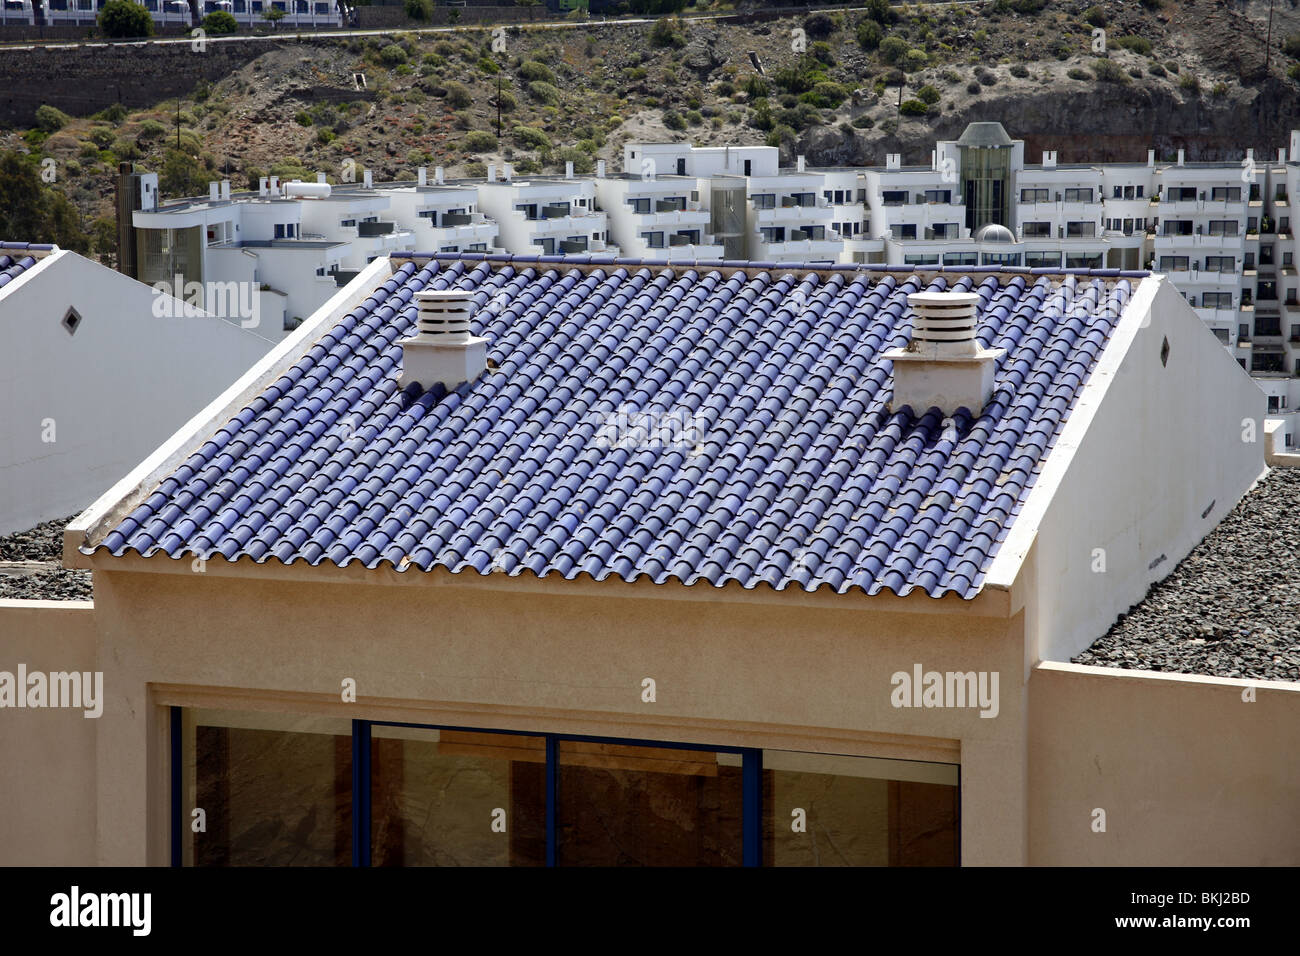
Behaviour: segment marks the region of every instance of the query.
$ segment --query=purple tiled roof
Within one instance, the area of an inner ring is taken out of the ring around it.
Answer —
[[[37,258],[28,251],[46,251],[52,249],[52,245],[34,244],[19,242],[0,242],[0,288],[4,287],[37,262]]]
[[[296,364],[206,441],[88,553],[189,556],[476,572],[772,587],[973,596],[1132,291],[1129,278],[1116,275],[942,274],[928,283],[915,276],[794,266],[747,273],[728,268],[614,264],[599,267],[448,256],[401,262],[390,279],[322,336]],[[981,298],[978,338],[985,347],[1002,348],[993,399],[977,418],[962,410],[947,421],[938,410],[890,409],[892,363],[881,355],[910,338],[909,293],[923,289],[974,290]],[[489,337],[492,369],[455,391],[398,389],[399,340],[414,330],[414,293],[428,287],[476,290],[475,334]]]

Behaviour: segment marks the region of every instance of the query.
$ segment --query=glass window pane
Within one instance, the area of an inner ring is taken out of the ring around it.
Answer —
[[[776,751],[763,751],[764,864],[780,866],[957,866],[959,841],[958,814],[958,768],[953,765]]]
[[[347,866],[351,864],[351,724],[350,720],[248,712],[185,709],[183,719],[185,761],[182,811],[183,863],[199,866]],[[199,818],[203,819],[203,831],[193,832]]]
[[[740,754],[561,740],[558,746],[559,764],[557,819],[558,863],[573,866],[738,866],[742,864],[742,774]]]
[[[372,864],[378,866],[545,866],[545,741],[543,737],[447,730],[374,726],[372,732]]]

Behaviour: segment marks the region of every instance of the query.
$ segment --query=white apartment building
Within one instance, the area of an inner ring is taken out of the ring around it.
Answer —
[[[510,164],[504,165],[503,176],[499,178],[494,164],[489,164],[487,179],[476,183],[479,209],[496,222],[501,246],[512,253],[556,255],[600,253],[618,255],[617,246],[611,241],[606,214],[598,209],[595,182],[590,178],[578,178],[572,175],[572,164],[564,177],[538,176],[515,180]]]
[[[152,283],[176,275],[258,282],[266,314],[282,314],[286,328],[326,300],[332,289],[379,256],[402,251],[624,256],[666,262],[874,263],[918,268],[1002,266],[1029,269],[1144,269],[1167,274],[1210,329],[1267,394],[1270,414],[1282,420],[1288,448],[1300,443],[1300,292],[1289,200],[1300,187],[1300,130],[1272,162],[1258,162],[1249,150],[1240,162],[1188,163],[1183,151],[1163,162],[1150,150],[1144,163],[1060,164],[1055,151],[1044,151],[1038,164],[1026,163],[1024,141],[1012,139],[999,123],[973,123],[956,140],[936,142],[928,165],[904,167],[898,154],[887,154],[883,166],[856,168],[779,167],[779,150],[764,146],[695,148],[688,143],[626,144],[621,173],[609,175],[602,160],[593,176],[515,176],[510,166],[489,166],[486,179],[446,182],[439,167],[430,184],[423,169],[415,182],[341,185],[264,183],[258,193],[230,197],[228,184],[204,199],[156,204],[156,178],[140,187],[134,222],[140,235],[139,277]]]
[[[0,24],[35,25],[35,12],[32,0],[0,0]]]
[[[595,183],[597,200],[608,221],[610,237],[624,256],[652,261],[675,261],[716,260],[725,258],[723,244],[716,240],[711,230],[710,214],[701,198],[699,179],[672,174],[625,173],[610,176],[598,174]]]

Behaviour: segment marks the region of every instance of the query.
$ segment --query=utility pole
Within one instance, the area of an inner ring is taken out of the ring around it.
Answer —
[[[1273,22],[1274,0],[1270,0],[1269,17],[1266,44],[1266,55],[1264,68],[1266,75],[1268,71],[1271,57],[1271,37]]]
[[[502,106],[501,102],[502,86],[502,81],[500,65],[498,63],[497,82],[497,127],[498,141],[500,141],[502,134]]]
[[[181,119],[180,115],[181,111],[181,102],[179,94],[177,100],[176,128],[177,136],[177,149],[181,150]]]

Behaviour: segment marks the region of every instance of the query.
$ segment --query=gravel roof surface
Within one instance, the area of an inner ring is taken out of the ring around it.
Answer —
[[[1072,660],[1076,664],[1226,677],[1300,681],[1300,469],[1274,468],[1164,580],[1152,586],[1143,602],[1121,617],[1105,636]]]
[[[62,568],[62,532],[73,516],[43,523],[31,529],[0,537],[0,563],[25,563],[26,567],[14,568],[12,564],[0,569],[0,598],[43,600],[90,600],[92,596],[92,574],[85,570],[70,570]]]

